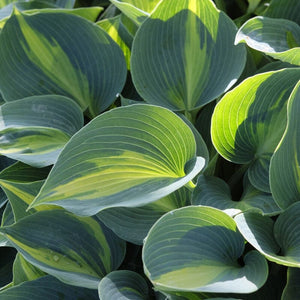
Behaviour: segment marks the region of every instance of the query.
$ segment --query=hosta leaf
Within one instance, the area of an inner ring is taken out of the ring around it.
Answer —
[[[252,212],[248,212],[238,215],[234,218],[240,231],[248,242],[265,256],[269,260],[283,265],[295,267],[300,267],[300,242],[299,238],[300,222],[300,203],[296,203],[281,214],[280,214],[275,223],[271,218],[257,214]]]
[[[126,65],[123,53],[113,40],[98,26],[80,17],[64,13],[41,13],[30,15],[15,12],[6,23],[1,33],[0,40],[0,71],[6,75],[0,77],[1,90],[5,100],[10,101],[33,95],[48,94],[57,94],[67,96],[75,100],[81,106],[82,110],[89,109],[89,113],[93,116],[106,109],[114,100],[117,94],[122,90],[126,76]]]
[[[37,167],[42,167],[54,164],[62,148],[73,134],[83,126],[83,115],[78,105],[72,100],[62,96],[47,95],[49,96],[34,96],[7,103],[0,107],[0,153],[6,156]]]
[[[237,261],[244,251],[244,240],[238,231],[235,223],[231,217],[219,210],[208,207],[191,206],[172,211],[166,214],[156,222],[150,231],[146,239],[143,250],[143,260],[145,273],[157,289],[164,291],[206,292],[231,293],[249,293],[255,291],[263,285],[267,277],[268,269],[265,259],[256,251],[248,252],[243,259],[245,264],[242,268]]]
[[[247,21],[239,30],[236,37],[236,43],[244,42],[250,47],[256,50],[263,52],[272,57],[296,65],[300,66],[300,26],[291,21],[283,19],[276,19],[265,17],[256,17]]]
[[[130,69],[130,63],[131,47],[133,39],[133,37],[123,24],[122,21],[122,15],[118,15],[118,16],[111,18],[102,20],[96,23],[100,26],[100,27],[104,29],[117,44],[119,45],[123,52],[126,60],[127,65],[127,69]]]
[[[265,10],[264,16],[274,18],[280,18],[292,20],[300,25],[300,13],[299,15],[300,7],[300,2],[297,0],[272,0],[268,6],[266,12]]]
[[[300,288],[299,284],[300,278],[300,269],[298,268],[288,268],[287,275],[287,283],[282,295],[282,300],[292,300],[300,298]]]
[[[55,278],[51,276],[45,276],[32,281],[27,281],[17,286],[12,287],[1,292],[0,293],[0,298],[4,300],[38,300],[42,299],[61,300],[61,299],[68,300],[80,300],[84,299],[95,300],[99,299],[97,293],[97,291],[85,288],[81,288],[68,285],[61,282]]]
[[[52,210],[39,212],[24,218],[14,225],[0,228],[0,232],[6,236],[14,247],[19,251],[26,260],[41,270],[54,276],[68,284],[90,288],[97,289],[100,279],[113,270],[117,268],[123,260],[125,248],[125,243],[117,238],[114,234],[98,221],[91,217],[77,217],[65,211],[59,210]]]
[[[34,280],[43,276],[47,274],[45,273],[26,261],[20,253],[19,252],[16,256],[13,266],[13,282],[14,286],[15,286],[25,281],[29,281]]]
[[[147,205],[140,207],[129,208],[121,207],[106,209],[97,214],[97,217],[108,227],[112,230],[120,237],[125,240],[135,244],[142,244],[144,239],[152,226],[161,216],[167,212],[190,204],[190,191],[184,187],[167,196]]]
[[[128,17],[132,20],[138,25],[141,25],[142,23],[149,15],[160,1],[161,0],[150,0],[146,1],[142,0],[109,0]]]
[[[124,300],[145,300],[149,299],[148,286],[146,282],[143,277],[142,277],[137,273],[131,271],[125,270],[118,271],[114,271],[110,273],[102,279],[100,283],[98,288],[99,296],[101,300],[109,300],[113,299]]]
[[[80,215],[93,215],[105,208],[116,207],[132,207],[145,205],[166,196],[186,184],[198,174],[205,164],[204,159],[200,157],[196,158],[196,146],[193,133],[183,121],[169,110],[159,107],[141,104],[117,108],[103,114],[94,119],[74,136],[63,150],[39,194],[30,207],[42,204],[55,204]]]
[[[93,22],[96,20],[103,8],[99,7],[86,7],[74,9],[60,9],[49,3],[37,1],[31,1],[27,2],[22,2],[12,3],[6,6],[0,10],[0,29],[2,29],[8,19],[13,11],[15,6],[19,11],[22,11],[27,14],[32,14],[40,12],[59,12],[68,13],[72,14],[77,15]]]
[[[246,51],[242,45],[234,46],[233,43],[236,32],[236,28],[230,18],[222,12],[218,11],[210,0],[175,1],[169,0],[163,0],[147,20],[142,24],[135,37],[132,50],[131,67],[133,82],[139,94],[149,103],[164,106],[175,111],[191,111],[204,105],[222,94],[234,84],[242,72],[245,63]]]
[[[233,201],[232,198],[230,189],[226,182],[217,177],[200,175],[198,178],[197,185],[193,192],[192,205],[200,205],[213,207],[219,209],[232,216],[242,211],[253,210],[258,211],[265,215],[275,215],[280,213],[281,211],[270,194],[258,190],[251,185],[247,179],[244,182],[244,186],[243,193],[239,201]]]
[[[287,120],[286,114],[288,97],[300,78],[300,68],[290,68],[274,72],[262,73],[249,78],[244,81],[234,89],[226,94],[217,105],[213,114],[211,131],[213,144],[219,153],[228,160],[240,164],[249,164],[248,175],[251,183],[257,188],[263,191],[269,192],[269,166],[271,157],[284,132]]]
[[[284,209],[288,207],[294,202],[299,201],[300,187],[300,177],[299,168],[300,154],[299,150],[300,136],[300,124],[299,120],[300,104],[300,82],[298,82],[290,97],[288,105],[288,122],[286,130],[283,137],[272,158],[270,168],[270,183],[273,196],[279,206]]]

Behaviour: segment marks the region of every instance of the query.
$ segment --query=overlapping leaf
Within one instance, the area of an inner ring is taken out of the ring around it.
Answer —
[[[145,300],[149,299],[149,295],[148,288],[147,284],[143,277],[142,277],[137,273],[130,271],[125,270],[116,271],[112,272],[103,278],[100,283],[98,288],[99,296],[101,300],[109,300],[113,299],[124,300]]]
[[[227,90],[236,82],[244,67],[246,53],[244,47],[233,46],[236,28],[233,23],[223,12],[219,12],[210,0],[196,1],[181,1],[163,0],[150,16],[141,26],[136,35],[133,43],[131,63],[132,78],[136,89],[146,102],[163,106],[176,111],[192,111],[211,101]]]
[[[72,14],[77,15],[93,22],[96,20],[103,8],[99,7],[86,7],[74,9],[60,9],[51,4],[46,2],[34,1],[30,1],[28,2],[24,2],[12,3],[6,6],[0,10],[0,29],[2,29],[13,11],[15,6],[21,12],[28,14],[33,14],[41,12],[59,12],[68,13]]]
[[[33,95],[48,94],[55,94],[64,95],[76,100],[84,111],[87,107],[91,115],[95,116],[108,107],[115,99],[117,94],[122,90],[126,77],[126,65],[123,53],[116,43],[101,28],[82,18],[64,13],[42,13],[26,15],[16,11],[6,23],[1,33],[0,40],[0,72],[6,75],[0,77],[0,88],[5,100],[10,101]]]
[[[287,101],[290,94],[300,78],[300,68],[290,68],[274,72],[262,73],[249,78],[244,81],[234,89],[226,94],[216,106],[212,119],[212,140],[217,151],[226,159],[239,164],[249,164],[248,175],[251,183],[257,188],[263,191],[269,192],[269,171],[270,159],[284,132],[286,126],[287,118],[286,114],[287,108]]]
[[[300,66],[300,29],[299,25],[291,21],[283,19],[276,19],[265,17],[256,17],[247,21],[239,30],[236,37],[236,43],[244,42],[250,47],[256,50],[263,52],[272,57],[296,65]]]
[[[249,293],[255,291],[263,285],[267,277],[268,269],[265,259],[256,251],[248,252],[243,259],[245,264],[242,268],[237,261],[244,251],[244,240],[239,232],[233,219],[223,212],[214,208],[190,206],[169,212],[156,222],[148,234],[143,250],[144,271],[156,288],[163,291],[212,292],[227,293],[231,292],[240,293]]]
[[[186,188],[184,187],[165,197],[147,205],[140,207],[129,208],[121,207],[117,207],[101,211],[97,216],[104,224],[112,230],[120,237],[125,240],[135,244],[142,244],[144,239],[152,226],[163,214],[170,211],[190,204],[191,192]]]
[[[300,278],[300,269],[298,268],[288,268],[287,275],[287,283],[282,295],[282,300],[291,300],[298,299],[300,296],[300,288],[299,284]]]
[[[63,147],[74,133],[78,131],[83,125],[83,115],[78,105],[70,99],[62,96],[50,95],[45,96],[34,96],[7,103],[0,107],[0,153],[6,156],[37,167],[42,167],[50,165],[56,162],[57,157]]]
[[[270,168],[270,183],[273,196],[279,206],[284,209],[288,207],[294,202],[299,201],[300,187],[300,177],[299,168],[300,154],[299,150],[300,136],[300,124],[299,120],[300,104],[300,80],[295,87],[290,97],[288,105],[288,122],[286,130],[283,137],[272,158]]]
[[[120,15],[117,16],[112,18],[102,20],[96,23],[100,26],[100,27],[104,29],[117,44],[119,45],[123,52],[126,60],[127,65],[127,69],[130,69],[130,63],[131,49],[133,38],[131,34],[124,25],[122,21],[123,18],[124,20],[124,16]]]
[[[271,194],[260,191],[255,188],[250,184],[248,179],[245,177],[243,189],[243,193],[239,201],[233,201],[232,198],[230,189],[227,183],[218,177],[200,175],[198,178],[197,185],[193,193],[192,204],[197,205],[211,206],[224,211],[226,213],[232,216],[238,213],[250,210],[254,210],[266,215],[274,215],[278,214],[282,211],[275,202]]]
[[[39,278],[46,275],[46,273],[45,273],[34,266],[24,259],[22,255],[19,252],[16,256],[13,267],[13,285],[15,286],[25,281],[31,281]]]
[[[248,242],[265,256],[266,258],[279,264],[294,267],[300,267],[300,241],[299,237],[300,225],[300,203],[298,202],[293,205],[281,214],[279,216],[275,222],[270,218],[252,212],[248,212],[238,215],[234,218],[240,231]]]
[[[139,26],[141,25],[153,10],[160,1],[161,0],[146,0],[148,1],[140,0],[109,0],[128,17],[132,20]]]
[[[43,271],[52,275],[69,284],[88,288],[97,289],[100,279],[113,270],[119,267],[124,257],[125,246],[125,242],[119,239],[107,228],[94,218],[90,217],[77,217],[63,210],[53,210],[38,212],[22,219],[14,225],[0,228],[0,232],[8,238],[13,246],[19,251],[26,260]]]
[[[166,196],[191,181],[205,165],[204,159],[200,157],[196,158],[196,145],[193,133],[185,123],[172,112],[164,108],[142,104],[117,108],[98,116],[73,137],[63,150],[39,194],[30,207],[42,204],[55,204],[80,215],[93,215],[105,208],[118,207],[133,207],[145,205]]]
[[[80,299],[98,300],[97,291],[89,289],[76,287],[65,284],[53,277],[48,275],[40,278],[33,281],[28,281],[0,292],[0,298],[4,300],[26,300],[41,299],[62,300],[60,299],[69,300],[82,300]]]
[[[264,16],[274,18],[279,18],[288,19],[297,23],[300,25],[300,13],[299,15],[300,7],[300,2],[297,0],[272,0],[267,7],[267,9],[264,13]]]

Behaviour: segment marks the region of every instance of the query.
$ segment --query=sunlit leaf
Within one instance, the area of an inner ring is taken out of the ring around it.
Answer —
[[[287,102],[290,94],[300,78],[300,68],[289,68],[280,71],[264,73],[256,75],[247,79],[231,91],[226,94],[217,105],[213,114],[211,131],[213,144],[219,153],[228,160],[240,164],[249,164],[248,175],[251,183],[257,188],[263,191],[269,192],[269,171],[270,159],[284,132],[287,121],[286,110],[287,112]]]
[[[55,204],[80,215],[93,215],[105,208],[118,207],[133,207],[145,205],[161,198],[189,183],[200,171],[204,167],[205,161],[200,157],[196,158],[196,145],[193,133],[187,125],[172,112],[164,108],[142,104],[117,108],[103,114],[94,119],[74,136],[63,150],[39,194],[30,207],[42,204]]]

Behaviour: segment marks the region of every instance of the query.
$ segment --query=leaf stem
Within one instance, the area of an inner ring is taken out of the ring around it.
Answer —
[[[191,191],[193,191],[195,189],[196,185],[191,181],[190,181],[184,186],[187,188]]]

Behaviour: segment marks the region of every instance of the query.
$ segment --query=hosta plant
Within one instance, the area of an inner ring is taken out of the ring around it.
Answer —
[[[300,25],[298,0],[117,0],[103,1],[66,0],[24,1],[0,0],[0,253],[0,299],[88,299],[112,300],[117,299],[164,299],[178,300],[211,299],[300,299],[300,150]]]

